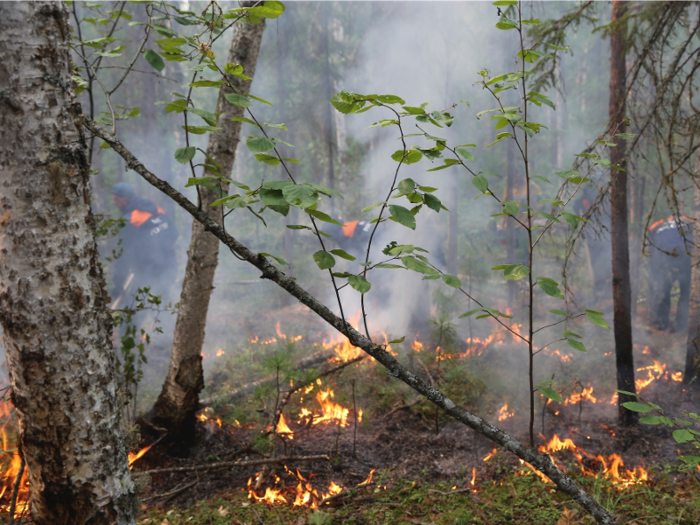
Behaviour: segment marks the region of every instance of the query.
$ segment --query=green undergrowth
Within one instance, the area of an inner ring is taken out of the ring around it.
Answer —
[[[251,503],[243,489],[233,489],[184,509],[176,508],[148,511],[139,520],[139,525],[183,525],[187,524],[228,525],[250,525],[262,523],[266,525],[405,524],[463,525],[470,524],[491,525],[510,524],[567,525],[596,523],[565,495],[555,490],[553,484],[544,484],[532,475],[509,475],[498,481],[477,482],[475,492],[450,493],[469,485],[464,479],[425,483],[418,479],[392,479],[392,471],[383,471],[379,477],[385,484],[359,489],[334,502],[335,506],[314,510],[283,505],[268,506],[261,503]],[[654,475],[649,485],[639,485],[619,490],[608,481],[588,477],[575,479],[610,510],[618,515],[621,524],[633,525],[660,524],[695,525],[699,516],[700,498],[697,479],[686,476],[675,479],[670,473],[660,471]]]

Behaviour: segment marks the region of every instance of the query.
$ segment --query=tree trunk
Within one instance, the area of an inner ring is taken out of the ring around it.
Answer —
[[[333,190],[336,186],[334,168],[334,162],[333,119],[333,107],[329,102],[333,95],[332,89],[333,83],[331,78],[330,61],[330,16],[331,4],[322,5],[324,20],[324,36],[323,45],[325,58],[324,77],[325,102],[326,111],[325,115],[324,136],[327,148],[328,162],[328,187]],[[332,216],[335,214],[334,203],[333,199],[330,199],[330,212]]]
[[[689,305],[688,330],[686,361],[684,380],[686,384],[698,375],[700,355],[700,151],[697,152],[694,172],[694,206],[693,215],[695,219],[692,227],[691,260],[692,267],[691,274],[691,285]],[[693,382],[697,386],[699,381]]]
[[[35,523],[42,525],[82,525],[135,524],[136,500],[128,466],[115,373],[114,354],[110,338],[112,325],[106,306],[107,295],[94,236],[95,223],[91,212],[87,148],[77,117],[81,111],[71,87],[71,62],[66,42],[70,32],[65,7],[59,2],[0,2],[0,134],[2,146],[0,150],[0,314],[12,391],[11,397],[19,418],[19,448],[25,460],[31,492],[31,512]]]
[[[207,314],[218,257],[219,241],[199,223],[194,221],[174,338],[169,371],[152,414],[154,421],[168,429],[170,438],[186,447],[191,441],[194,429],[195,413],[198,407],[198,395],[204,386],[201,353],[204,340]],[[216,110],[219,114],[219,125],[223,130],[212,133],[206,152],[222,166],[221,175],[226,177],[231,173],[240,136],[241,122],[230,121],[232,117],[243,116],[244,108],[230,103],[223,97],[231,92],[229,87],[221,86]],[[257,24],[237,23],[227,62],[243,65],[245,75],[254,76],[265,22]],[[211,189],[200,186],[201,206],[218,224],[222,224],[223,207],[210,208],[211,203],[221,197]],[[228,76],[229,81],[242,93],[248,93],[251,82],[236,76]],[[228,186],[222,184],[222,189],[227,192]]]
[[[618,389],[635,393],[631,309],[631,290],[629,268],[628,212],[627,179],[624,142],[616,139],[617,146],[611,147],[610,158],[612,165],[619,165],[621,169],[611,168],[612,185],[611,190],[611,232],[612,254],[612,283],[613,287],[614,327]],[[618,27],[611,32],[611,69],[609,115],[613,124],[621,123],[617,133],[624,133],[626,128],[622,122],[625,117],[626,73],[625,56],[625,27]],[[621,423],[627,425],[635,423],[637,419],[636,413],[623,408],[622,403],[635,400],[632,396],[620,394],[618,399],[619,419]],[[616,0],[613,3],[612,23],[615,24],[625,13],[627,3]]]

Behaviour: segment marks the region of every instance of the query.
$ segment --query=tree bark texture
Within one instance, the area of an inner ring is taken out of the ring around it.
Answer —
[[[12,391],[11,397],[19,418],[19,447],[26,463],[31,495],[31,512],[35,523],[42,525],[82,525],[135,524],[136,500],[128,466],[115,371],[115,359],[110,337],[112,325],[106,304],[107,297],[94,234],[95,225],[90,206],[89,168],[78,103],[71,87],[71,62],[66,42],[70,32],[65,7],[59,2],[4,2],[0,4],[0,210],[0,314]]]
[[[684,382],[688,383],[697,376],[700,366],[700,151],[697,152],[694,170],[694,205],[693,216],[695,220],[692,227],[691,260],[692,267],[691,274],[691,286],[689,304],[688,329]],[[697,378],[693,384],[697,385]]]
[[[295,279],[289,277],[279,270],[262,255],[253,252],[227,232],[211,218],[170,185],[150,172],[111,134],[86,117],[83,122],[89,130],[104,140],[125,159],[128,167],[138,173],[146,180],[171,198],[197,221],[202,223],[206,228],[239,257],[260,270],[262,278],[274,282],[314,312],[336,330],[347,336],[351,344],[362,349],[385,367],[387,375],[401,380],[457,420],[498,444],[544,473],[556,484],[557,488],[577,502],[602,525],[612,525],[617,523],[616,517],[599,504],[595,498],[586,492],[554,465],[549,456],[524,446],[508,434],[468,411],[458,406],[441,392],[418,377],[405,368],[383,348],[364,336],[305,290],[298,285]]]
[[[154,421],[168,429],[171,437],[183,444],[188,444],[194,430],[195,413],[198,407],[198,395],[204,385],[201,354],[205,333],[205,326],[215,272],[218,262],[219,241],[201,223],[194,221],[174,338],[169,370],[161,392],[153,410]],[[227,178],[232,170],[241,130],[241,122],[233,122],[230,118],[243,116],[245,108],[229,103],[224,96],[233,92],[228,86],[221,86],[216,110],[219,114],[219,125],[223,130],[212,133],[206,152],[222,166],[220,173]],[[253,24],[243,22],[236,25],[227,62],[243,65],[245,75],[254,76],[265,23]],[[223,224],[223,207],[211,208],[211,203],[221,196],[213,190],[199,185],[202,209],[219,225]],[[251,82],[236,76],[228,76],[228,80],[241,93],[249,93]],[[222,184],[222,190],[228,193],[228,185]]]
[[[618,389],[635,393],[631,309],[631,289],[629,267],[628,211],[627,178],[624,141],[616,139],[617,145],[610,148],[610,160],[613,165],[619,165],[621,169],[611,168],[611,230],[612,258],[613,314]],[[624,133],[626,128],[624,121],[626,89],[625,38],[626,29],[621,25],[611,31],[611,67],[609,117],[614,125],[619,123],[618,133]],[[633,424],[637,419],[636,413],[629,411],[622,406],[623,402],[634,401],[635,397],[620,394],[618,398],[619,421],[623,424]],[[626,2],[616,0],[613,2],[612,23],[615,24],[625,14]]]

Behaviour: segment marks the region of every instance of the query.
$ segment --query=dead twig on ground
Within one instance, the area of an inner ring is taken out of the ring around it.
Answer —
[[[362,484],[357,486],[350,489],[345,489],[339,493],[328,497],[322,500],[319,504],[319,508],[328,503],[335,500],[345,496],[349,495],[358,489],[365,487],[369,487],[377,484],[374,482],[369,482],[371,483]]]
[[[413,407],[414,406],[420,402],[421,398],[418,398],[413,401],[412,402],[400,405],[394,408],[389,412],[379,419],[383,421],[387,419],[392,415],[398,411]]]
[[[158,474],[184,472],[190,472],[207,471],[219,469],[230,468],[264,465],[280,463],[293,462],[320,461],[327,461],[331,459],[328,455],[316,455],[314,456],[293,456],[242,462],[221,462],[210,465],[201,465],[156,469],[138,472],[138,473],[151,475]]]
[[[146,497],[148,498],[141,498],[140,501],[143,502],[164,497],[168,497],[168,500],[178,495],[199,483],[201,481],[198,479],[182,487],[169,492],[157,495]]]

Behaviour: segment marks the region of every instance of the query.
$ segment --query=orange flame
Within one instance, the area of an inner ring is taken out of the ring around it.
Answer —
[[[484,456],[483,462],[487,462],[494,457],[497,453],[497,449],[495,447],[485,458]]]
[[[291,440],[294,440],[293,432],[287,424],[283,414],[280,415],[276,429],[276,433],[283,434]]]
[[[498,414],[499,414],[498,421],[503,421],[513,416],[514,416],[514,411],[508,411],[508,404],[506,401],[503,406],[499,409]]]
[[[152,444],[143,448],[136,453],[135,454],[130,452],[128,454],[128,460],[130,469],[134,462],[144,455],[152,446]]]
[[[219,357],[225,355],[225,351],[221,348],[219,349],[218,349],[216,353],[216,357]]]

